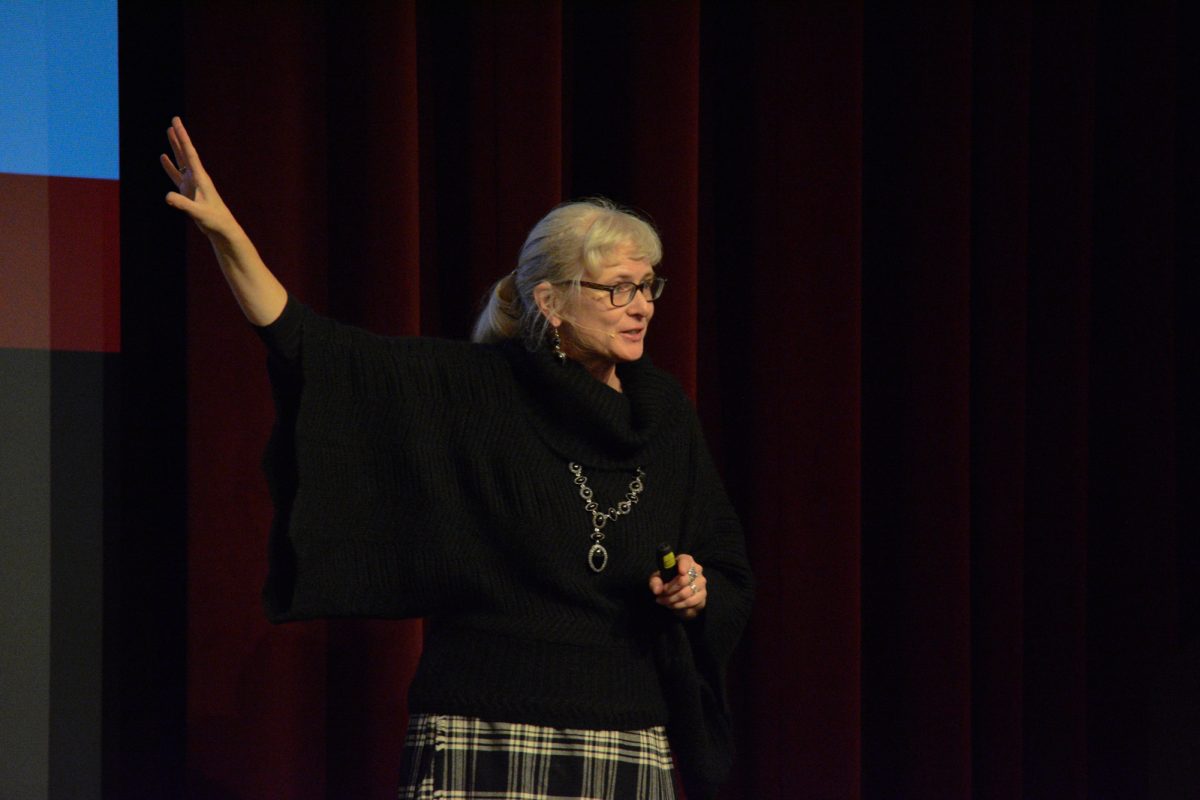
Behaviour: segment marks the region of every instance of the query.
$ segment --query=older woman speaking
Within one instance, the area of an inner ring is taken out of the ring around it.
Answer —
[[[729,770],[730,736],[722,686],[724,667],[750,612],[752,583],[738,521],[705,446],[696,415],[677,383],[643,357],[644,343],[666,280],[657,273],[661,244],[650,224],[604,200],[567,203],[554,209],[529,233],[515,268],[496,283],[470,342],[380,337],[322,318],[287,294],[218,194],[178,117],[167,132],[173,154],[160,159],[175,188],[165,199],[206,233],[238,304],[266,343],[278,414],[265,462],[275,508],[265,600],[272,622],[332,616],[426,617],[424,649],[409,693],[410,718],[399,794],[406,798],[674,798],[673,748],[690,798],[709,796]],[[655,552],[663,541],[679,554],[673,571],[659,572]]]

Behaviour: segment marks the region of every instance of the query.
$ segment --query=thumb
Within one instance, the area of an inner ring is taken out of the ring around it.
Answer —
[[[178,192],[174,191],[171,191],[165,194],[165,200],[168,205],[178,209],[184,209],[188,199]]]
[[[166,203],[173,208],[185,212],[190,216],[195,217],[199,207],[197,203],[176,191],[171,191],[166,194],[165,199]]]

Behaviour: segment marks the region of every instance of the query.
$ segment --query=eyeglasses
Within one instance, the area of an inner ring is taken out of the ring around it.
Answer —
[[[647,300],[652,302],[660,297],[667,279],[657,276],[641,283],[623,282],[612,285],[597,284],[585,281],[579,281],[580,286],[609,292],[613,307],[623,307],[632,303],[639,290],[643,293]]]

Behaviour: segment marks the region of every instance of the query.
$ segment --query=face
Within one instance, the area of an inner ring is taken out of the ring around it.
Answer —
[[[582,361],[597,360],[615,363],[633,361],[642,357],[644,340],[655,305],[640,290],[631,303],[622,307],[614,307],[609,292],[586,287],[580,287],[579,296],[568,301],[562,331],[563,345],[568,354]],[[615,249],[600,273],[585,274],[584,281],[610,286],[624,282],[639,284],[654,277],[655,269],[645,262],[631,257],[633,249],[629,244]]]

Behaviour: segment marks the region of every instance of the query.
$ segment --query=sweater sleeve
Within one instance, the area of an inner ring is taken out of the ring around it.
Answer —
[[[305,307],[289,294],[283,311],[275,321],[265,326],[253,326],[256,333],[267,346],[270,355],[282,365],[294,368],[298,368],[305,311]]]
[[[689,543],[693,557],[702,565],[707,582],[708,600],[701,615],[686,625],[698,664],[722,672],[740,638],[749,616],[754,596],[754,583],[745,547],[743,531],[738,516],[729,499],[701,432],[698,419],[693,418],[694,497],[696,518],[689,528],[695,531],[696,540]]]
[[[689,553],[703,566],[709,597],[704,610],[696,619],[684,622],[674,618],[662,639],[658,659],[671,710],[668,732],[688,798],[710,800],[731,772],[734,754],[732,725],[724,690],[726,665],[745,627],[753,600],[754,586],[740,525],[704,441],[699,422],[693,412],[691,442],[692,474],[692,509],[680,550]]]
[[[264,599],[268,618],[275,622],[330,616],[401,617],[423,616],[446,601],[453,583],[454,544],[432,536],[437,513],[422,488],[442,477],[419,456],[422,445],[440,435],[439,420],[428,410],[447,404],[440,371],[455,370],[453,342],[382,337],[323,318],[290,298],[281,319],[259,330],[271,353],[268,364],[277,416],[263,461],[274,507]]]

